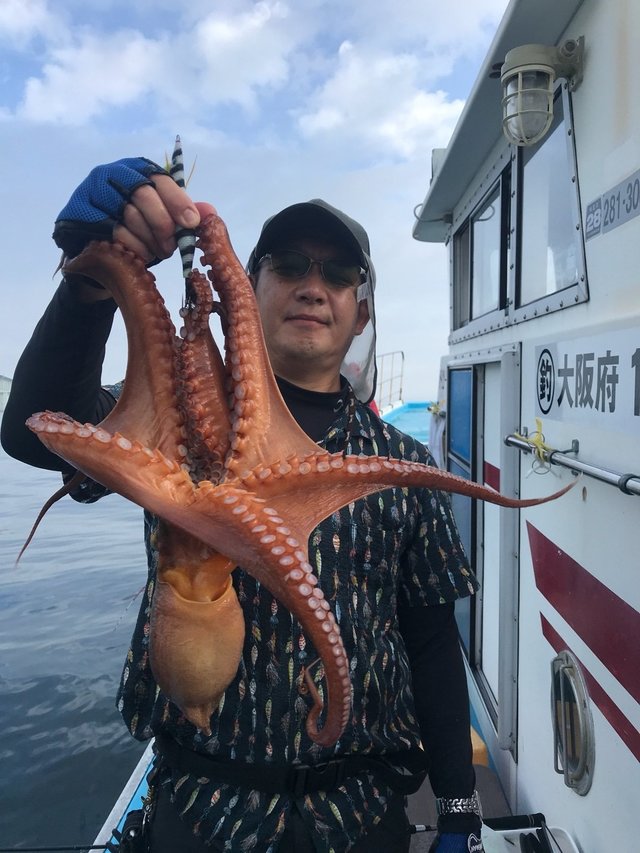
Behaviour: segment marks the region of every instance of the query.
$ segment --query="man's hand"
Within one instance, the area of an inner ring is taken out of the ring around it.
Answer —
[[[198,209],[183,189],[176,184],[162,167],[144,158],[128,158],[94,168],[74,192],[56,220],[53,236],[55,241],[68,258],[75,257],[92,240],[118,240],[148,263],[170,256],[176,250],[175,227],[195,228],[200,220]]]

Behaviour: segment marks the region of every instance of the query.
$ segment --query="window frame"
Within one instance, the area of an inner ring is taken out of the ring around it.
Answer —
[[[479,700],[486,718],[482,723],[483,732],[495,740],[495,748],[507,751],[517,761],[518,737],[517,680],[519,645],[518,615],[520,598],[520,571],[518,560],[520,549],[520,514],[506,508],[495,508],[500,516],[488,519],[484,504],[467,496],[451,494],[452,507],[465,552],[481,586],[476,595],[457,601],[455,610],[463,653],[469,668],[470,686]],[[476,482],[484,482],[487,454],[493,453],[488,445],[486,423],[488,405],[500,422],[498,434],[508,434],[510,423],[519,423],[521,392],[521,353],[519,344],[511,343],[445,358],[447,418],[469,415],[469,432],[466,454],[456,447],[459,436],[447,430],[446,470]],[[499,440],[500,492],[516,497],[519,493],[521,459]],[[486,667],[487,654],[491,660],[492,647],[485,644],[485,620],[494,618],[498,613],[497,695]],[[496,521],[498,525],[498,557],[485,564],[487,535],[495,533]],[[455,373],[468,374],[470,387],[466,396],[454,393]],[[487,573],[493,576],[492,591],[488,592]],[[491,389],[487,385],[487,370],[492,370]]]
[[[510,167],[504,168],[483,194],[455,233],[452,242],[452,275],[453,289],[451,303],[451,324],[452,334],[459,332],[463,333],[464,338],[480,334],[487,330],[487,325],[494,329],[493,322],[498,323],[507,306],[507,263],[510,211]],[[500,275],[498,299],[498,306],[476,317],[472,317],[474,274],[473,256],[474,252],[473,225],[497,189],[501,220],[500,243]],[[461,285],[458,279],[458,272],[463,251],[468,255],[464,260],[464,266],[469,277],[467,281]],[[463,314],[467,319],[463,325],[455,325]],[[464,247],[461,245],[463,238],[466,242]],[[461,304],[461,295],[465,304]]]
[[[578,274],[577,282],[553,293],[539,297],[521,305],[518,300],[521,292],[522,248],[521,230],[523,225],[522,208],[525,150],[520,148],[517,153],[517,191],[514,199],[517,209],[514,219],[516,226],[515,252],[516,256],[516,273],[511,304],[512,308],[511,314],[513,322],[517,323],[545,314],[554,312],[588,300],[588,295],[585,251],[577,168],[577,163],[574,140],[573,119],[570,94],[567,85],[563,84],[557,87],[554,97],[554,113],[556,101],[560,101],[562,105],[565,130],[565,139],[569,169],[568,181],[573,189],[569,198],[571,216],[575,226]],[[532,149],[532,154],[544,145],[546,137]]]
[[[554,102],[561,100],[570,174],[566,176],[571,190],[569,198],[571,216],[575,226],[578,281],[561,290],[538,298],[521,306],[516,303],[520,292],[522,205],[525,155],[522,150],[501,140],[455,213],[450,238],[451,287],[449,344],[457,343],[586,302],[589,298],[584,235],[574,136],[574,126],[570,92],[565,82],[560,82],[555,89]],[[501,235],[501,288],[498,308],[476,318],[471,317],[473,298],[473,245],[472,226],[474,219],[496,188],[500,187],[502,224]],[[466,230],[469,256],[466,263],[469,279],[462,288],[457,278],[460,264],[460,241]],[[460,296],[468,301],[466,308],[467,322],[461,325],[459,321],[464,314],[460,304]],[[531,150],[537,150],[545,145],[546,137]]]

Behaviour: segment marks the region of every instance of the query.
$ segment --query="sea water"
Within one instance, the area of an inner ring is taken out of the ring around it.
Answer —
[[[15,561],[42,504],[62,484],[59,475],[22,465],[0,450],[0,795],[0,848],[91,844],[145,746],[130,736],[114,705],[117,688],[146,577],[141,509],[115,495],[109,495],[93,505],[80,505],[67,496],[51,508],[17,567]]]

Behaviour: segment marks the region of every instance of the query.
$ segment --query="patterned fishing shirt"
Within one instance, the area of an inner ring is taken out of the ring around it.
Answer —
[[[447,494],[412,488],[390,488],[349,504],[320,523],[309,539],[309,560],[338,623],[350,665],[353,697],[351,717],[340,740],[330,749],[314,744],[306,733],[305,722],[312,700],[298,691],[302,668],[318,657],[299,624],[266,588],[239,567],[233,573],[233,583],[245,617],[245,642],[239,669],[211,720],[211,737],[198,732],[157,688],[148,662],[149,617],[157,567],[157,519],[145,513],[145,534],[150,572],[118,694],[118,707],[133,736],[142,741],[162,732],[197,752],[236,762],[314,764],[354,753],[384,755],[420,745],[420,733],[413,702],[409,662],[398,626],[397,605],[400,600],[411,606],[437,605],[473,594],[477,587],[460,544]],[[224,850],[275,853],[294,799],[288,794],[269,794],[165,770],[164,784],[170,785],[178,811],[202,842],[224,842]],[[336,790],[311,793],[296,800],[296,806],[312,830],[316,849],[325,853],[345,853],[383,817],[391,789],[368,773],[346,779]],[[434,464],[426,447],[382,421],[367,407],[358,404],[350,420],[345,407],[319,445],[331,452],[384,456]],[[319,665],[314,676],[321,695],[323,670]],[[119,397],[120,386],[109,389]],[[89,502],[100,495],[85,495]]]

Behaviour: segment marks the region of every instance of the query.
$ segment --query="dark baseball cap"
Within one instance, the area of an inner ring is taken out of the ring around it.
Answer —
[[[354,254],[363,269],[368,270],[370,262],[370,247],[367,232],[359,223],[340,210],[321,199],[313,199],[307,202],[293,204],[267,219],[262,228],[258,241],[249,258],[247,268],[249,272],[255,272],[257,263],[264,255],[277,248],[283,248],[289,239],[299,236],[322,236],[335,241]]]

